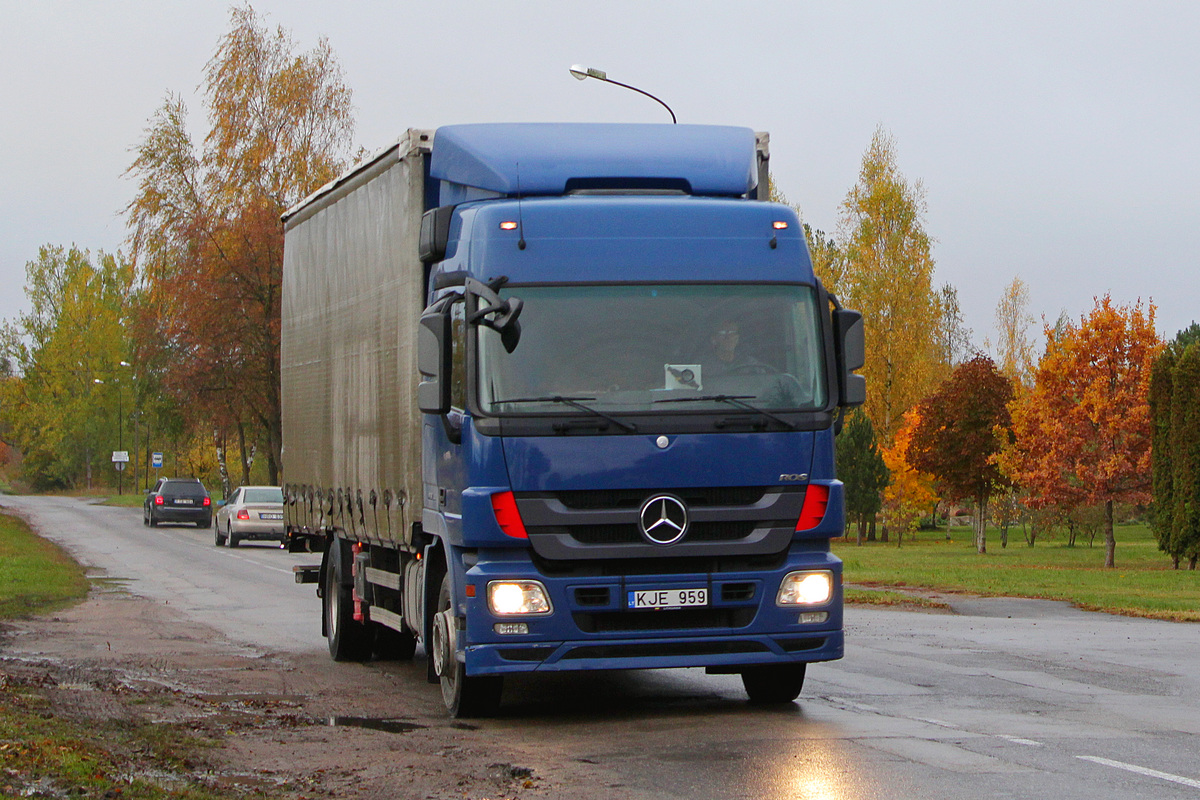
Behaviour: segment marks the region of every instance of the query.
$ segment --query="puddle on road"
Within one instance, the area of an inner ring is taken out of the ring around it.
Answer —
[[[345,716],[332,716],[327,719],[327,725],[331,727],[355,727],[392,733],[405,733],[428,727],[394,718],[376,718]]]

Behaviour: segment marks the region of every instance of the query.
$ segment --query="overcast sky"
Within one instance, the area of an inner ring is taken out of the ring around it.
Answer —
[[[305,50],[326,35],[354,92],[357,143],[375,151],[407,128],[490,121],[670,121],[662,107],[632,92],[595,81],[576,82],[567,71],[574,62],[592,66],[663,98],[682,122],[742,125],[770,132],[775,182],[811,225],[832,233],[873,131],[881,125],[896,138],[901,172],[926,190],[926,229],[934,239],[935,283],[956,286],[977,346],[992,337],[996,303],[1015,275],[1030,285],[1030,312],[1053,321],[1063,310],[1077,319],[1106,291],[1120,304],[1149,299],[1158,305],[1158,329],[1168,337],[1200,316],[1196,306],[1200,240],[1200,3],[1095,2],[976,3],[950,2],[616,2],[310,2],[259,0],[252,5],[273,25],[284,25]],[[123,174],[148,120],[169,91],[185,96],[197,134],[205,115],[196,91],[206,62],[229,23],[228,5],[217,1],[109,0],[103,3],[0,0],[0,319],[28,309],[23,289],[26,265],[44,243],[116,251],[127,237],[121,213],[135,187]]]

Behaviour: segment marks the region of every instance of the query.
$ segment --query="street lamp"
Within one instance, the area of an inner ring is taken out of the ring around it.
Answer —
[[[570,67],[570,74],[578,80],[582,81],[590,77],[605,82],[626,88],[651,98],[665,108],[671,116],[673,123],[677,123],[676,115],[666,103],[657,97],[636,87],[610,79],[604,71],[579,65],[574,65]]]

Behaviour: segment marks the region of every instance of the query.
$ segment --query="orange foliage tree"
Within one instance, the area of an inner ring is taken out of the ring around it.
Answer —
[[[1115,306],[1108,295],[1097,299],[1093,310],[1076,325],[1045,326],[1046,349],[1035,370],[1033,389],[1021,395],[1012,405],[1013,440],[1000,457],[1006,472],[1030,493],[1026,504],[1036,508],[1051,506],[1070,508],[1082,504],[1103,506],[1105,513],[1106,568],[1115,566],[1113,502],[1143,503],[1150,499],[1151,453],[1151,423],[1148,399],[1152,362],[1164,345],[1154,328],[1154,305]]]
[[[891,446],[880,451],[884,462],[891,474],[891,482],[884,490],[884,516],[888,529],[896,531],[898,547],[902,542],[904,533],[915,532],[923,515],[937,503],[939,498],[933,488],[934,478],[914,467],[911,460],[911,446],[914,429],[921,423],[919,411],[914,407],[903,415]]]
[[[954,500],[968,499],[974,502],[976,546],[979,553],[986,553],[986,530],[988,501],[994,493],[1007,487],[1009,480],[1001,473],[995,458],[1007,436],[1011,422],[1008,407],[1014,395],[1012,381],[998,371],[991,358],[980,354],[957,366],[947,380],[918,406],[919,423],[914,427],[909,453],[909,461],[920,469],[933,475],[942,494]]]
[[[127,209],[134,258],[149,292],[145,319],[139,327],[138,364],[159,369],[164,386],[196,417],[212,420],[221,454],[225,428],[254,444],[265,444],[270,482],[277,483],[281,443],[279,348],[283,232],[279,218],[285,210],[334,177],[344,167],[352,129],[350,92],[326,40],[302,54],[284,29],[268,31],[248,5],[231,10],[231,26],[206,68],[204,90],[210,128],[198,154],[187,131],[187,109],[181,99],[170,96],[151,120],[129,172],[138,180],[138,191]],[[243,481],[248,479],[247,446],[243,443]]]

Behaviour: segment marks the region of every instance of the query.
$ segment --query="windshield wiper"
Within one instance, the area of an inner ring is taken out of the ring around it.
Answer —
[[[731,395],[718,394],[714,395],[706,395],[666,398],[653,401],[653,403],[684,402],[723,402],[759,415],[776,422],[790,430],[796,430],[796,426],[790,422],[770,412],[752,405],[743,401],[750,399],[755,399],[757,395]]]
[[[629,433],[637,432],[636,426],[631,423],[626,423],[585,404],[580,401],[592,401],[598,399],[594,397],[582,396],[575,397],[556,395],[551,396],[520,398],[512,398],[492,401],[498,404],[532,402],[550,402],[567,405],[591,414],[607,421],[615,425],[619,428]]]

